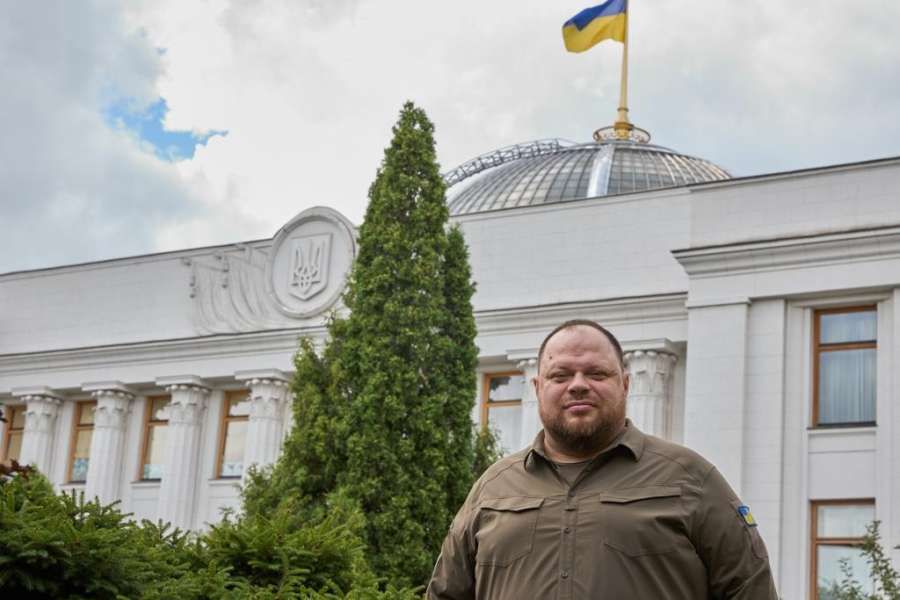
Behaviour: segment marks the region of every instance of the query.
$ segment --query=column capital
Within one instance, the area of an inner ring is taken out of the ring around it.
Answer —
[[[24,388],[15,388],[11,391],[14,397],[26,403],[24,433],[20,455],[20,461],[24,464],[34,464],[38,469],[46,474],[50,469],[52,461],[52,452],[55,436],[55,423],[63,400],[54,391],[47,387],[40,386]]]
[[[512,362],[515,362],[533,359],[537,359],[539,348],[523,348],[521,349],[513,349],[507,350],[506,359]]]
[[[674,342],[666,338],[655,338],[653,339],[631,340],[622,342],[623,353],[626,357],[629,355],[639,351],[647,352],[652,351],[659,353],[674,355],[678,355],[678,350]]]
[[[12,396],[18,400],[28,403],[41,400],[50,403],[62,404],[62,396],[47,386],[30,386],[14,388],[11,391]]]
[[[185,391],[189,390],[204,393],[209,393],[209,386],[205,383],[203,379],[198,376],[192,375],[177,375],[175,376],[166,376],[156,378],[156,384],[171,393],[177,391]]]
[[[627,364],[633,360],[644,358],[652,359],[657,358],[675,363],[678,358],[676,354],[672,352],[655,350],[635,350],[633,351],[625,352],[624,357]]]
[[[131,402],[134,398],[133,394],[128,391],[124,391],[117,389],[96,389],[91,392],[93,397],[97,400],[97,405],[94,410],[95,428],[99,429],[108,428],[124,431],[126,423],[126,416],[130,411]]]
[[[537,358],[528,358],[520,360],[516,363],[516,367],[521,370],[525,370],[530,368],[533,369],[537,368]]]
[[[235,378],[246,385],[250,386],[262,384],[287,387],[290,383],[290,379],[283,371],[276,369],[260,369],[256,370],[244,370],[235,372]]]
[[[124,384],[118,381],[108,381],[104,382],[93,382],[82,384],[82,390],[91,393],[92,397],[98,400],[103,397],[111,397],[126,400],[130,400],[134,398],[135,394]]]
[[[245,372],[244,384],[249,387],[250,411],[250,420],[259,419],[265,419],[282,420],[283,406],[287,401],[290,388],[290,382],[286,380],[280,372],[268,372],[258,371],[256,372]],[[247,378],[247,374],[254,375]]]

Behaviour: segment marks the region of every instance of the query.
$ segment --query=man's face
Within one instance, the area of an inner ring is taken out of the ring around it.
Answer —
[[[577,326],[559,331],[547,342],[539,368],[539,374],[533,381],[539,402],[539,413],[547,435],[555,445],[574,454],[586,454],[601,450],[619,431],[624,424],[629,381],[620,364],[613,346],[602,332],[587,326]]]

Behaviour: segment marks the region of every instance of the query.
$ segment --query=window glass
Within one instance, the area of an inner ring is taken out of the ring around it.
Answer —
[[[509,376],[495,376],[490,378],[489,393],[489,402],[507,401],[514,400],[521,400],[525,383],[525,378],[521,375],[511,375]]]
[[[0,438],[0,452],[3,452],[5,446],[5,456],[0,457],[3,459],[4,464],[10,464],[11,460],[20,460],[22,442],[24,431],[26,406],[3,406],[3,416],[7,421],[4,438]]]
[[[248,424],[246,420],[226,422],[225,440],[220,477],[240,477],[243,472],[243,460]]]
[[[824,344],[874,341],[877,337],[876,329],[877,325],[876,312],[872,311],[860,311],[837,313],[825,313],[821,315],[820,330],[820,342]]]
[[[233,397],[228,399],[228,416],[232,417],[239,416],[248,416],[250,412],[250,401],[248,396],[243,396],[239,397]]]
[[[869,568],[860,548],[847,545],[820,545],[816,556],[817,566],[817,584],[819,600],[837,600],[844,597],[835,594],[835,588],[845,577],[841,570],[841,560],[848,560],[853,577],[861,586],[865,594],[873,594],[874,586],[870,574]]]
[[[78,425],[94,425],[94,415],[96,404],[94,403],[81,403],[79,408]]]
[[[23,431],[11,431],[9,434],[9,440],[6,461],[14,460],[19,461],[21,455],[21,451],[23,436]]]
[[[821,353],[819,365],[819,424],[825,424],[863,422],[874,422],[876,402],[876,350],[871,348],[852,350],[836,350]]]
[[[168,405],[170,401],[170,397],[161,397],[152,399],[150,418],[151,421],[167,421],[167,415],[165,409]]]
[[[85,429],[76,432],[75,445],[72,460],[71,475],[70,480],[74,482],[81,482],[86,481],[89,464],[90,449],[92,434],[92,429]]]
[[[25,423],[25,412],[26,412],[24,407],[18,406],[20,407],[12,407],[12,417],[10,420],[10,429],[24,429]]]
[[[142,471],[142,479],[162,479],[164,472],[164,450],[166,446],[167,434],[167,427],[159,425],[148,427],[146,457]]]
[[[240,477],[243,473],[243,464],[251,402],[247,390],[226,393],[223,419],[221,426],[220,451],[218,459],[218,477]]]
[[[817,507],[817,537],[822,538],[860,538],[866,534],[866,526],[875,520],[874,505],[832,504],[833,505],[824,504]]]
[[[488,422],[491,429],[499,433],[499,441],[504,455],[519,450],[521,434],[522,408],[520,404],[512,404],[510,405],[501,405],[490,407],[488,415]]]

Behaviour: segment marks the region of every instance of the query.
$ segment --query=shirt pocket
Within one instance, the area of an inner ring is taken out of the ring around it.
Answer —
[[[600,495],[603,543],[614,550],[631,557],[663,554],[675,551],[689,540],[684,531],[681,496],[681,488],[677,486],[646,486],[616,490]]]
[[[524,497],[509,497],[484,500],[479,507],[476,560],[478,564],[504,567],[532,552],[534,534],[540,509],[544,501],[544,498]]]

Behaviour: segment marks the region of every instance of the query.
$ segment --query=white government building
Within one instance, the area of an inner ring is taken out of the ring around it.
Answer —
[[[886,544],[900,544],[900,344],[900,272],[900,157],[738,179],[709,162],[639,140],[602,140],[585,144],[548,140],[510,147],[478,157],[447,174],[452,220],[462,226],[471,251],[480,355],[477,418],[497,425],[508,451],[526,446],[539,428],[535,395],[525,382],[535,374],[537,348],[549,329],[569,318],[594,318],[623,341],[632,378],[628,412],[641,429],[699,450],[718,466],[757,517],[784,599],[816,598],[810,582],[835,577],[838,556],[855,556],[852,546],[866,522],[880,518]],[[219,519],[221,508],[238,506],[238,483],[248,464],[274,461],[290,421],[287,383],[299,337],[324,338],[324,316],[337,305],[355,250],[355,226],[330,207],[305,209],[272,238],[0,275],[0,399],[9,423],[0,424],[0,458],[36,464],[60,490],[83,490],[143,517],[197,529]]]

